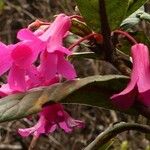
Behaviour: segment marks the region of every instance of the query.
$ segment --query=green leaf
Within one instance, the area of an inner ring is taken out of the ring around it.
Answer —
[[[147,2],[149,1],[147,0],[130,0],[128,10],[127,9],[126,17],[128,17],[129,16],[137,10],[143,5]],[[131,1],[132,1],[132,2],[131,3]]]
[[[110,96],[112,96],[112,94],[116,93],[122,90],[126,85],[128,81],[128,77],[119,75],[110,75],[100,76],[99,75],[95,76],[88,77],[81,79],[77,79],[73,81],[67,81],[63,83],[59,83],[48,87],[40,88],[35,89],[27,92],[27,93],[14,94],[0,99],[0,122],[22,118],[32,114],[38,112],[42,109],[42,105],[48,102],[53,101],[57,102],[61,101],[63,103],[76,103],[89,105],[93,106],[102,107],[108,109],[113,109],[117,110],[117,109],[113,107],[110,101]],[[133,109],[125,112],[133,115],[137,115],[136,111]]]
[[[4,4],[5,6],[4,1],[5,0],[0,0],[0,10],[1,12],[4,8]]]
[[[76,19],[72,19],[71,21],[72,23],[70,31],[73,33],[82,37],[88,35],[92,33],[91,29],[83,22],[80,21]]]
[[[140,14],[144,12],[144,7],[142,7],[136,11],[124,20],[123,21],[120,26],[123,30],[130,31],[131,29],[131,32],[133,28],[133,31],[137,24],[138,24],[142,21],[141,20],[138,16],[138,14]]]
[[[133,0],[135,1],[127,0],[115,0],[109,1],[111,0],[105,0],[106,5],[106,9],[109,22],[112,31],[113,30],[120,27],[119,26],[123,20],[124,19],[130,15],[142,6],[146,1],[147,0]],[[99,3],[98,5],[99,0],[76,0],[77,5],[83,17],[84,17],[87,24],[92,29],[97,32],[100,32],[100,23],[99,8]]]

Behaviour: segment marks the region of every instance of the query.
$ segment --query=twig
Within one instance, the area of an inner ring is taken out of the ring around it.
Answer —
[[[32,140],[28,149],[29,150],[34,150],[37,142],[39,138],[34,136],[32,139]]]
[[[150,127],[146,125],[143,125],[135,123],[128,123],[123,122],[119,123],[114,125],[115,126],[110,127],[103,132],[99,135],[98,135],[94,141],[89,144],[86,148],[83,149],[86,150],[97,150],[101,148],[105,144],[113,138],[118,134],[127,130],[136,130],[141,132],[150,134]]]
[[[14,150],[22,150],[22,147],[21,146],[17,144],[18,145],[5,144],[0,144],[0,149]]]
[[[58,140],[57,142],[57,138],[56,140],[53,136],[49,135],[48,137],[50,141],[53,141],[51,142],[55,143],[56,147],[57,145],[59,149],[60,147],[61,150],[65,150],[65,148]]]
[[[5,1],[6,4],[12,8],[16,9],[20,14],[21,11],[32,19],[32,20],[36,20],[37,18],[28,11],[24,9],[14,5],[11,3],[7,1]]]

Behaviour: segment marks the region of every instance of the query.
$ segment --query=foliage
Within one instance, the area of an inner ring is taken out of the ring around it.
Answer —
[[[111,1],[107,0],[75,0],[78,8],[81,15],[76,15],[68,16],[64,14],[58,14],[51,23],[39,21],[35,21],[26,28],[19,31],[17,35],[19,42],[11,45],[0,44],[1,57],[0,66],[0,74],[2,78],[2,86],[0,89],[1,102],[0,100],[0,122],[3,122],[23,118],[33,114],[38,113],[40,118],[37,126],[41,118],[47,119],[47,113],[41,114],[46,106],[56,103],[78,104],[87,105],[118,111],[137,117],[141,114],[149,119],[150,110],[149,109],[149,100],[147,100],[149,93],[149,78],[147,75],[150,71],[149,63],[148,46],[150,42],[146,33],[139,27],[143,21],[150,22],[150,15],[144,9],[145,0],[115,0]],[[76,78],[76,72],[71,62],[76,59],[79,61],[90,59],[97,60],[102,60],[106,61],[111,72],[106,75],[95,75],[82,78]],[[126,125],[120,128],[110,128],[100,135],[101,139],[97,143],[103,143],[100,148],[110,147],[113,143],[111,139],[113,134],[114,137],[121,132],[131,129],[149,133],[150,130],[148,126],[127,123],[128,128],[124,128]],[[121,149],[128,149],[128,142],[121,143]],[[39,132],[44,133],[49,133],[55,131],[46,131],[46,127]],[[2,10],[5,4],[3,0],[0,3],[0,10]],[[125,110],[123,109],[131,99],[132,102]],[[29,131],[31,128],[21,130],[24,132]],[[55,119],[56,125],[62,123]],[[76,126],[72,120],[70,126]],[[11,6],[20,11],[17,6]],[[133,49],[137,49],[141,55],[137,54],[139,53]],[[116,74],[112,74],[114,69]],[[132,44],[137,47],[133,48]],[[7,0],[6,4],[10,4]],[[111,132],[115,130],[115,134]],[[33,18],[33,16],[26,12]],[[131,80],[129,80],[131,74]],[[34,131],[34,137],[36,132]],[[125,105],[121,107],[118,106]]]

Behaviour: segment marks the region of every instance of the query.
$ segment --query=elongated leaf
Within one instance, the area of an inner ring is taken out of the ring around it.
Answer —
[[[123,21],[120,26],[123,30],[125,30],[129,31],[127,30],[131,31],[130,30],[135,28],[136,25],[140,23],[141,20],[139,16],[138,18],[137,15],[143,13],[144,11],[144,7],[142,7],[136,11],[124,20]]]
[[[111,30],[113,30],[117,28],[119,28],[119,26],[123,20],[124,19],[130,15],[135,11],[141,7],[146,1],[147,0],[135,0],[132,2],[129,0],[105,0],[106,5],[106,9]],[[99,0],[76,0],[77,4],[78,7],[81,13],[85,19],[86,23],[88,24],[90,28],[97,32],[100,32],[100,20],[101,22],[99,15],[99,3],[98,5]]]
[[[117,92],[121,90],[127,84],[128,80],[129,79],[125,76],[113,75],[108,75],[104,76],[95,76],[87,77],[82,79],[78,79],[73,81],[68,81],[63,83],[59,83],[52,86],[42,88],[38,88],[30,91],[26,93],[16,94],[5,97],[0,100],[0,122],[16,119],[24,117],[38,112],[42,109],[42,105],[46,103],[47,102],[53,101],[57,102],[60,101],[63,103],[77,103],[90,105],[99,107],[103,107],[107,109],[115,109],[110,102],[110,99],[109,99],[112,94]],[[133,115],[136,115],[135,110],[132,109],[127,112]]]

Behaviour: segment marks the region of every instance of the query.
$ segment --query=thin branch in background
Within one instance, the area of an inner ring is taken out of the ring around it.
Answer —
[[[58,140],[53,137],[54,136],[49,135],[48,138],[50,142],[51,140],[54,144],[55,142],[55,144],[59,149],[64,150],[65,150],[65,148]]]
[[[35,148],[39,138],[34,136],[32,139],[32,140],[29,146],[28,150],[35,150]]]
[[[11,3],[6,0],[5,3],[12,8],[16,9],[19,13],[22,12],[28,16],[33,20],[34,20],[38,19],[32,14],[28,11],[23,8],[22,8]]]
[[[0,144],[0,149],[3,150],[22,150],[22,147],[20,145],[16,144],[17,145],[5,144]]]
[[[99,149],[103,146],[118,134],[128,130],[134,130],[149,134],[150,134],[150,127],[147,125],[143,125],[135,123],[130,123],[120,122],[120,123],[113,125],[115,126],[110,127],[96,137],[96,139],[89,144],[84,150],[95,150]]]

